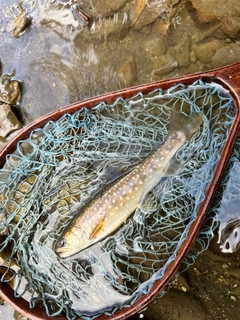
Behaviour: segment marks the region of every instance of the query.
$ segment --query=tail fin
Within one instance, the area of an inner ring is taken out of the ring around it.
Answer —
[[[194,111],[190,111],[187,113],[181,110],[180,110],[179,106],[175,105],[174,105],[171,111],[169,133],[173,131],[179,131],[183,132],[187,140],[191,139],[190,138],[196,131],[199,127],[203,121],[204,117],[202,113],[200,112]]]

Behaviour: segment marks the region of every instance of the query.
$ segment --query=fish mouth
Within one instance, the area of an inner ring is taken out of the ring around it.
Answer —
[[[58,247],[58,243],[57,242],[55,249],[55,253],[56,251],[57,255],[63,258],[67,257],[73,254],[74,252],[73,253],[73,248],[71,248],[67,246],[62,247]]]
[[[74,254],[74,253],[71,248],[57,248],[56,251],[57,255],[62,258],[66,258]]]

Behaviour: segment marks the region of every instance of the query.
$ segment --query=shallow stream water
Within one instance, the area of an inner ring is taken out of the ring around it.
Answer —
[[[12,0],[6,1],[0,0],[0,54],[2,75],[15,73],[13,78],[21,82],[22,100],[12,108],[20,122],[24,125],[50,111],[85,98],[131,86],[222,66],[238,61],[240,54],[240,0],[214,0],[210,2],[206,0],[186,0],[132,1],[96,0],[84,1],[44,0],[19,2]],[[209,250],[200,256],[195,265],[187,270],[173,289],[162,298],[156,301],[144,312],[133,318],[158,319],[237,319],[240,309],[240,276],[239,257],[237,253],[230,255],[222,255],[214,237]],[[13,311],[5,305],[0,310],[0,317],[13,318]],[[0,138],[2,144],[6,138]]]

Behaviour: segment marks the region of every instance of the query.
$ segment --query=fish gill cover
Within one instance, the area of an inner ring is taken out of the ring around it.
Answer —
[[[70,319],[75,319],[78,315],[84,319],[92,319],[102,314],[111,315],[118,309],[131,306],[140,297],[150,291],[155,281],[163,276],[187,236],[214,172],[215,167],[221,155],[221,151],[234,118],[234,107],[231,98],[223,88],[216,84],[209,84],[199,81],[187,87],[183,86],[173,87],[166,91],[156,90],[146,96],[139,94],[129,99],[119,99],[111,105],[102,103],[92,109],[83,109],[73,114],[66,114],[56,122],[49,121],[44,127],[33,131],[28,139],[20,142],[14,154],[7,157],[6,165],[1,169],[0,198],[1,265],[6,271],[2,276],[1,281],[8,281],[6,276],[9,269],[15,270],[15,296],[22,296],[29,301],[30,307],[39,306],[44,309],[48,315],[63,315]],[[177,106],[186,116],[200,111],[204,116],[202,124],[194,134],[176,153],[174,161],[181,164],[175,174],[165,176],[145,198],[131,216],[111,235],[79,252],[66,258],[61,258],[56,251],[56,245],[68,225],[95,196],[101,194],[111,184],[159,147],[167,138],[171,109]],[[205,249],[212,236],[213,225],[206,225],[199,234],[200,251]],[[197,253],[192,250],[185,261],[187,267],[197,258]]]

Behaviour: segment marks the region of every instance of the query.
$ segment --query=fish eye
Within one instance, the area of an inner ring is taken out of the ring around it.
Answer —
[[[67,242],[65,238],[62,238],[58,241],[57,246],[58,247],[65,247],[67,243]]]

